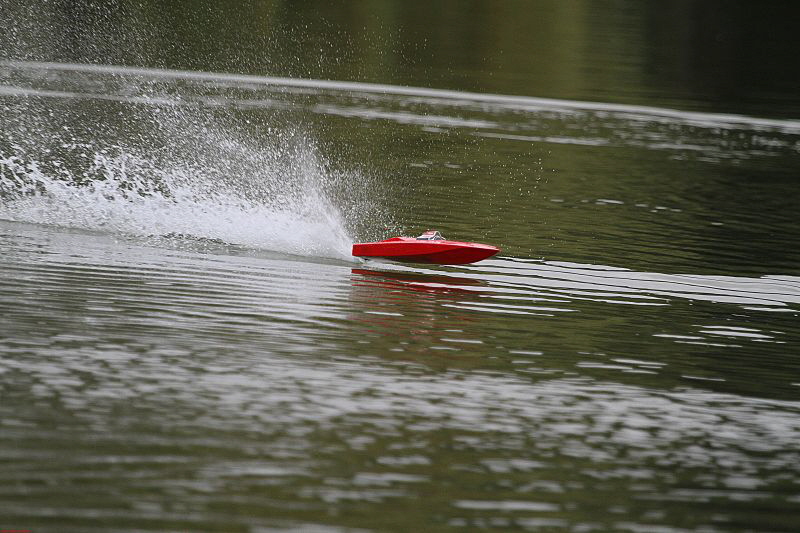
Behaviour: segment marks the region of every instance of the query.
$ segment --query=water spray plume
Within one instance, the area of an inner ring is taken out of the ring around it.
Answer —
[[[349,248],[352,241],[348,225],[334,201],[336,190],[359,178],[356,174],[332,170],[311,134],[301,127],[281,122],[269,124],[269,117],[255,116],[263,123],[254,129],[250,118],[231,112],[210,111],[197,106],[163,105],[164,95],[154,95],[154,105],[124,102],[15,100],[5,107],[5,121],[14,123],[0,134],[0,215],[1,219],[104,231],[141,236],[184,235],[292,254],[350,260]],[[358,208],[347,206],[351,216]]]

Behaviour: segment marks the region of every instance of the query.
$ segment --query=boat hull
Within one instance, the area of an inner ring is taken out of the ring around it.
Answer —
[[[352,252],[353,256],[371,259],[377,259],[408,263],[449,264],[470,264],[488,258],[498,253],[500,249],[490,245],[477,243],[441,240],[421,240],[404,237],[396,237],[385,241],[366,243],[357,243],[353,245]]]

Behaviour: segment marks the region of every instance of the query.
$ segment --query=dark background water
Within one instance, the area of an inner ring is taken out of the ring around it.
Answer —
[[[508,94],[642,104],[794,118],[800,113],[800,68],[795,60],[798,40],[794,26],[800,11],[794,2],[773,2],[766,6],[744,1],[680,1],[660,2],[614,1],[588,2],[531,1],[489,2],[480,0],[429,2],[238,2],[233,1],[115,2],[46,2],[41,5],[10,2],[5,7],[13,22],[3,30],[2,47],[5,58],[129,65],[375,82]]]
[[[38,531],[401,531],[506,530],[605,531],[796,531],[800,522],[800,327],[800,225],[800,121],[797,6],[787,2],[59,2],[3,2],[0,35],[0,350],[0,526]],[[349,242],[435,227],[452,238],[498,243],[500,257],[468,267],[397,267],[352,262]]]

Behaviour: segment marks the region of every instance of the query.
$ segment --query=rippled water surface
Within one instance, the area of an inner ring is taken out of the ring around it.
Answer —
[[[576,99],[558,98],[548,83],[524,93],[513,80],[472,88],[459,85],[456,71],[424,87],[413,68],[397,78],[366,74],[315,79],[279,65],[265,75],[234,67],[226,74],[203,70],[171,49],[175,61],[98,61],[21,47],[0,64],[0,527],[46,531],[796,531],[800,525],[800,227],[797,223],[800,121],[785,113],[741,114],[727,108],[701,110],[702,90],[673,107],[647,89],[586,93],[571,86]],[[454,239],[495,243],[504,249],[497,257],[464,267],[409,266],[358,261],[349,254],[351,242],[434,228]],[[610,54],[597,68],[615,70],[626,57]],[[751,110],[766,105],[753,95],[739,97]],[[506,72],[500,63],[476,76]],[[28,27],[20,22],[16,43],[23,41]],[[450,49],[453,65],[465,60]]]

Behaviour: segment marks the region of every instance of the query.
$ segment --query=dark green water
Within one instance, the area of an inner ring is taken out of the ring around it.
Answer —
[[[800,225],[800,82],[794,4],[734,2],[376,2],[355,3],[121,2],[100,6],[85,2],[6,3],[0,38],[0,496],[0,528],[39,531],[796,531],[800,526]],[[496,258],[465,267],[394,266],[356,261],[349,254],[351,242],[436,228],[450,238],[493,243],[504,249]]]

